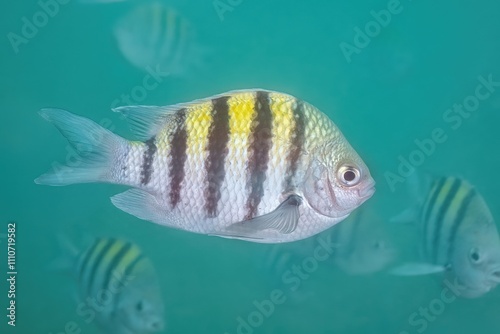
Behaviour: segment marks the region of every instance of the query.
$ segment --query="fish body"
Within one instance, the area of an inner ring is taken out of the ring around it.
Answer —
[[[114,27],[114,34],[118,47],[126,59],[133,65],[143,70],[148,67],[157,68],[172,75],[179,75],[185,73],[189,67],[199,65],[203,53],[197,42],[196,31],[191,23],[174,9],[158,1],[153,1],[139,4],[117,21]]]
[[[268,243],[292,241],[309,237],[326,229],[346,218],[350,212],[373,195],[374,183],[367,167],[331,120],[312,105],[286,94],[262,90],[245,90],[231,92],[191,102],[165,107],[130,106],[115,109],[127,117],[136,135],[141,141],[128,141],[113,134],[91,121],[60,110],[42,110],[42,116],[55,124],[76,148],[82,157],[82,164],[77,168],[65,167],[37,178],[36,183],[57,185],[86,182],[108,182],[127,185],[135,188],[113,197],[112,202],[119,208],[142,219],[188,231]]]
[[[418,264],[406,266],[406,271],[416,274],[423,273],[444,272],[446,277],[457,280],[461,287],[461,296],[472,298],[477,297],[491,290],[500,282],[500,240],[494,220],[488,207],[480,193],[467,181],[456,177],[443,177],[433,181],[421,207],[419,218],[422,241],[422,256],[428,265]]]
[[[383,270],[395,259],[397,251],[391,241],[387,232],[384,228],[384,224],[379,215],[363,207],[357,210],[341,224],[337,224],[331,229],[326,232],[332,236],[332,243],[335,244],[335,251],[333,255],[333,260],[334,264],[347,274],[354,275],[364,275],[374,273]]]
[[[163,313],[164,309],[158,278],[152,263],[141,251],[138,246],[125,240],[110,238],[98,238],[86,249],[76,257],[74,272],[77,279],[80,301],[78,311],[83,317],[88,315],[87,308],[93,308],[96,320],[99,326],[105,333],[124,334],[142,334],[160,332],[164,327]]]

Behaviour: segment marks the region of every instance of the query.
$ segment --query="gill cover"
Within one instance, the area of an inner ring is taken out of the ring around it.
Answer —
[[[314,159],[306,175],[303,192],[305,197],[312,208],[322,215],[334,218],[340,218],[345,216],[350,212],[346,212],[339,207],[335,192],[330,181],[331,176],[329,175],[327,167],[322,163],[316,159]]]

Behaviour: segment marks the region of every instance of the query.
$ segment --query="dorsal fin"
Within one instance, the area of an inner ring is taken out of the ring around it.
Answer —
[[[130,106],[124,106],[111,109],[115,112],[118,112],[125,116],[134,135],[141,141],[145,141],[156,135],[159,131],[168,121],[170,117],[175,116],[179,109],[188,108],[196,104],[203,103],[224,96],[231,96],[244,93],[254,93],[257,91],[265,91],[269,93],[277,93],[272,91],[263,89],[243,89],[241,90],[234,90],[204,98],[198,99],[188,102],[180,103],[168,106],[146,106],[142,105]],[[289,99],[294,99],[291,95]],[[286,94],[279,93],[285,96]]]
[[[138,139],[144,141],[148,140],[160,130],[167,122],[169,118],[175,115],[177,111],[184,107],[181,103],[175,105],[159,107],[161,106],[144,106],[140,105],[134,106],[124,106],[112,109],[115,112],[119,112],[125,117],[129,124],[131,130]]]

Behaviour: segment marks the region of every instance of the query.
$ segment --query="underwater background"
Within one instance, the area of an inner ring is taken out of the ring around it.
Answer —
[[[419,160],[417,170],[434,175],[457,175],[470,181],[481,192],[499,226],[500,171],[500,89],[493,86],[487,99],[471,99],[482,80],[500,81],[500,2],[490,0],[468,1],[290,1],[278,0],[162,1],[173,8],[198,32],[190,42],[199,56],[171,75],[158,76],[155,87],[143,88],[148,71],[133,65],[119,48],[113,30],[117,21],[141,2],[60,1],[57,10],[41,16],[44,1],[6,2],[0,16],[0,108],[2,119],[0,123],[0,281],[0,333],[101,333],[95,322],[88,323],[76,313],[75,281],[50,265],[66,254],[57,241],[61,235],[81,249],[91,237],[117,237],[135,242],[152,261],[160,279],[165,309],[165,333],[312,333],[498,333],[500,329],[500,288],[474,299],[458,298],[435,314],[417,325],[408,319],[440,298],[443,287],[435,276],[396,277],[383,270],[365,275],[350,275],[327,260],[318,264],[293,292],[273,267],[263,265],[272,246],[179,231],[142,221],[115,208],[108,198],[126,189],[121,185],[87,184],[58,187],[38,186],[32,181],[56,163],[71,159],[66,140],[36,113],[44,107],[61,108],[108,125],[125,139],[132,136],[127,124],[109,109],[124,104],[123,94],[131,96],[132,104],[170,105],[241,88],[263,88],[288,93],[311,103],[332,118],[369,167],[378,187],[374,197],[359,208],[369,207],[373,220],[385,227],[398,251],[397,261],[413,257],[417,236],[413,227],[390,222],[391,218],[412,204],[407,194],[407,182],[388,182],[389,173],[397,175],[401,162],[419,149],[415,141],[428,139],[438,127],[447,138]],[[16,221],[16,327],[8,324],[7,223]],[[479,101],[457,127],[443,116],[453,105]],[[283,292],[282,301],[266,314],[257,315],[258,306],[277,290]],[[377,13],[391,8],[390,18],[375,25]],[[310,239],[282,245],[290,250],[301,249]],[[36,32],[23,26],[37,20]],[[187,59],[189,48],[177,52]],[[312,254],[299,254],[297,263]]]

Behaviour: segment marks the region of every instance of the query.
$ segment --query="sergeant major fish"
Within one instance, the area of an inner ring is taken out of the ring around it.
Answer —
[[[104,182],[128,185],[135,188],[112,197],[113,204],[124,211],[143,219],[171,227],[194,232],[266,243],[287,242],[306,238],[322,231],[343,220],[374,193],[374,182],[367,167],[331,120],[312,105],[286,94],[262,90],[244,90],[231,92],[191,102],[164,107],[128,106],[115,109],[129,119],[133,130],[140,141],[127,141],[89,120],[62,110],[45,109],[40,112],[43,118],[53,123],[80,154],[82,163],[75,167],[66,167],[43,175],[34,181],[40,184],[59,185],[87,182]]]
[[[164,327],[163,313],[164,309],[158,278],[151,262],[141,251],[137,245],[127,241],[111,238],[98,238],[85,250],[76,257],[74,272],[78,282],[79,294],[81,301],[77,309],[77,313],[88,321],[95,318],[99,326],[105,333],[124,334],[142,334],[160,332]]]
[[[158,68],[172,75],[184,74],[191,67],[200,65],[204,51],[197,41],[196,31],[191,23],[174,9],[158,1],[153,1],[140,4],[135,7],[128,13],[116,22],[113,32],[119,48],[126,59],[135,66],[143,70],[148,67]]]
[[[454,177],[442,177],[432,182],[430,189],[420,209],[419,218],[422,241],[422,257],[427,262],[419,263],[408,263],[392,270],[393,274],[406,275],[418,275],[439,272],[445,272],[447,277],[456,279],[461,287],[461,296],[472,298],[480,296],[495,287],[500,281],[500,240],[495,223],[488,207],[483,198],[473,186],[465,180]]]

